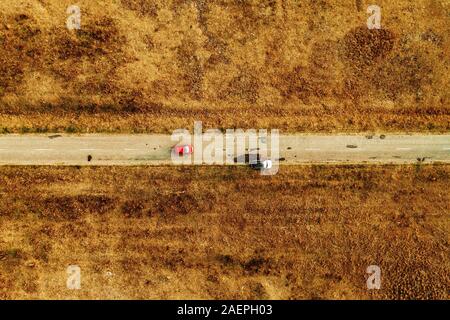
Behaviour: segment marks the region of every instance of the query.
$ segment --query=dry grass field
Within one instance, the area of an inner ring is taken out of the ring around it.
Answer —
[[[376,0],[382,10],[382,30],[369,30],[366,25],[368,5],[375,1],[357,0],[185,0],[97,0],[0,0],[0,132],[40,132],[55,131],[78,132],[167,132],[177,128],[191,127],[194,120],[203,120],[205,127],[226,128],[277,128],[287,132],[382,131],[448,131],[450,127],[449,92],[450,2],[446,0]],[[82,10],[81,30],[68,31],[66,27],[66,7],[76,3]]]
[[[80,167],[0,167],[0,299],[68,298],[123,298],[304,299],[392,298],[397,299],[447,299],[450,285],[449,242],[450,165],[419,165],[415,166],[313,166],[283,167],[277,176],[262,176],[244,167]],[[366,286],[366,267],[373,264],[380,265],[382,272],[382,290],[367,291]],[[66,267],[73,264],[81,266],[82,288],[78,291],[66,290]]]

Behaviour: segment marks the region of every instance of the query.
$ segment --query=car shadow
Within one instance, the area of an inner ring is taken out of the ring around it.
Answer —
[[[262,159],[260,155],[258,154],[243,154],[245,155],[241,155],[234,158],[234,163],[238,163],[247,164],[253,163],[261,160]]]

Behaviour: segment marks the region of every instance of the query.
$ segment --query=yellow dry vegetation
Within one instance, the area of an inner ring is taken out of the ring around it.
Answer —
[[[419,165],[409,166],[286,166],[275,176],[263,176],[245,167],[0,167],[0,299],[73,299],[77,298],[114,299],[359,299],[448,299],[450,279],[449,248],[448,237],[450,228],[449,203],[450,165]],[[381,290],[366,290],[366,268],[370,265],[379,265],[382,272]],[[68,290],[66,268],[70,265],[79,265],[81,269],[81,290]]]
[[[71,0],[0,0],[0,132],[39,132],[56,131],[79,132],[167,132],[177,128],[191,127],[194,120],[202,120],[206,127],[278,128],[286,132],[379,131],[446,131],[450,129],[449,86],[449,65],[450,3],[445,0],[380,0],[376,3],[382,8],[382,30],[369,30],[365,24],[369,15],[366,11],[372,1],[310,0],[185,0],[123,0],[75,1],[81,7],[82,19],[81,30],[68,31],[66,27],[67,7],[73,4]]]

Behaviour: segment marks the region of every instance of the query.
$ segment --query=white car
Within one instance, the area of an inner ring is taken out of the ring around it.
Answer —
[[[250,163],[250,167],[253,169],[258,170],[267,170],[272,168],[272,161],[270,160],[257,160],[256,162],[252,163]]]

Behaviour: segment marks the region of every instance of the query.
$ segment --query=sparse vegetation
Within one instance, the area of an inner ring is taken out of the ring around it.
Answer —
[[[450,165],[429,165],[420,157],[416,164],[408,166],[284,166],[276,176],[262,176],[246,167],[0,167],[0,299],[70,299],[77,298],[130,299],[204,298],[219,299],[449,299]],[[70,31],[65,28],[67,1],[52,0],[0,1],[0,134],[17,133],[91,132],[167,133],[175,129],[192,127],[194,121],[203,121],[203,128],[275,128],[285,132],[371,132],[368,138],[378,131],[441,132],[450,130],[449,24],[450,2],[443,0],[377,0],[382,9],[382,30],[366,29],[368,1],[168,0],[78,0],[82,13],[81,30]],[[382,268],[382,288],[378,291],[366,290],[366,267],[375,263]],[[72,291],[66,289],[66,267],[75,264],[82,269],[82,290]]]
[[[305,298],[360,299],[448,299],[450,267],[448,253],[450,167],[445,165],[423,165],[419,171],[413,166],[283,166],[277,176],[264,176],[243,167],[0,167],[0,298],[130,298],[301,299]],[[366,267],[374,263],[382,268],[382,290],[373,292],[366,289]],[[66,266],[76,264],[82,268],[82,291],[66,290]]]
[[[275,1],[131,0],[97,1],[81,0],[76,3],[82,8],[82,30],[68,31],[65,27],[67,2],[55,0],[15,2],[0,0],[0,121],[3,132],[37,132],[42,128],[50,132],[169,132],[174,129],[190,127],[195,120],[203,120],[205,128],[277,128],[287,132],[377,131],[428,131],[441,132],[450,130],[449,91],[449,25],[450,3],[443,0],[381,1],[383,30],[370,30],[366,28],[368,1]]]

